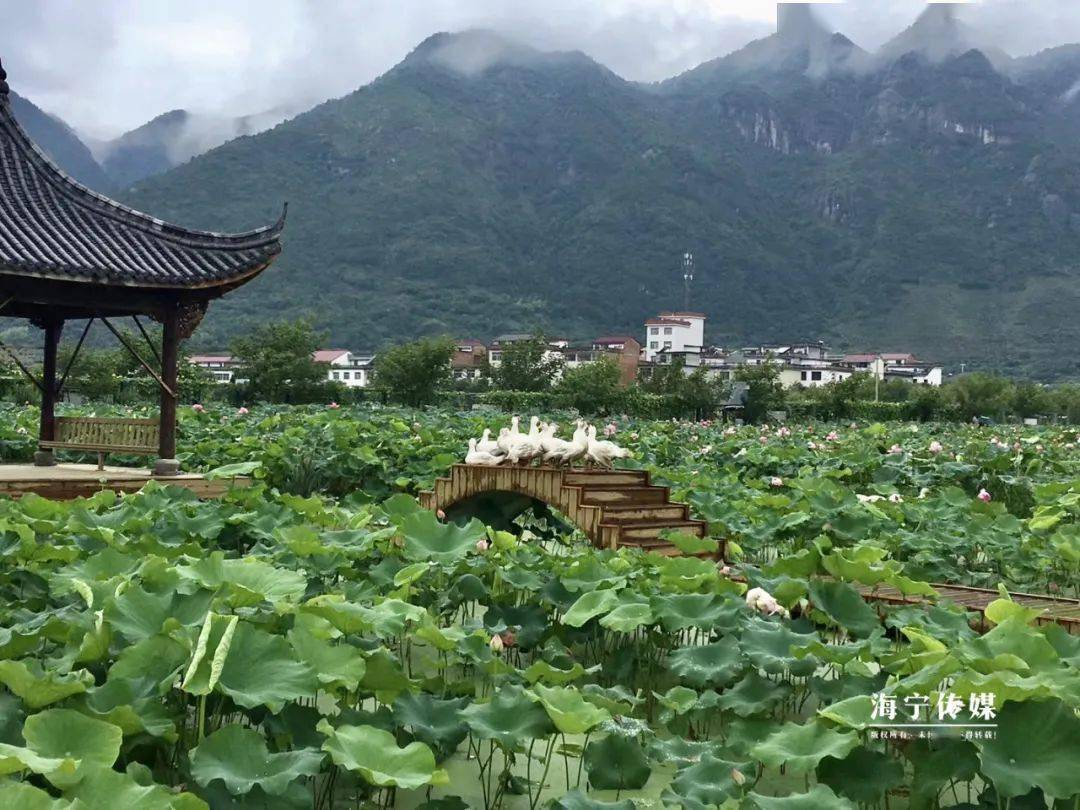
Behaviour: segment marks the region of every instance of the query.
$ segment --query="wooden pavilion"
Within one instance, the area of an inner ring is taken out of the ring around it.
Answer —
[[[104,452],[140,452],[158,456],[153,475],[177,475],[176,432],[178,346],[200,323],[210,302],[259,275],[279,253],[285,214],[274,225],[235,235],[184,229],[128,208],[79,184],[57,167],[31,140],[12,115],[6,74],[0,65],[0,315],[26,319],[45,333],[42,378],[35,377],[13,353],[10,357],[41,391],[41,416],[36,466],[52,466],[54,448]],[[160,388],[159,420],[57,418],[54,409],[72,365],[94,320],[101,321],[156,380]],[[57,351],[65,321],[86,320],[72,359],[58,376]],[[149,360],[109,320],[131,317],[148,346]],[[163,326],[160,348],[151,338],[139,316],[154,320]]]

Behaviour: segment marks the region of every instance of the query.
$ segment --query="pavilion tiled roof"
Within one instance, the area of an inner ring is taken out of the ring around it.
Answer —
[[[12,115],[5,73],[0,66],[0,276],[13,275],[111,285],[181,289],[216,287],[240,282],[264,269],[281,250],[280,240],[285,214],[273,225],[234,235],[192,230],[173,225],[134,210],[82,186],[63,172],[34,144]]]

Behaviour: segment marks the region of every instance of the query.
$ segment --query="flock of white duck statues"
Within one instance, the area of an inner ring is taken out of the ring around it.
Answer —
[[[630,451],[609,440],[597,440],[595,426],[587,424],[584,420],[577,420],[575,431],[569,441],[556,437],[558,425],[554,423],[543,423],[536,415],[531,418],[528,433],[521,433],[519,417],[513,416],[510,428],[501,428],[496,439],[492,439],[490,429],[485,429],[480,439],[471,438],[464,463],[477,466],[516,465],[528,465],[534,462],[559,466],[573,466],[576,462],[588,466],[611,467],[614,459],[629,457]]]

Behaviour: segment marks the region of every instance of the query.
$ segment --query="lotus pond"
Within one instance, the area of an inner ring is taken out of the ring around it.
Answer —
[[[440,522],[413,497],[458,458],[466,438],[506,417],[395,409],[253,408],[251,413],[186,411],[181,425],[186,467],[250,470],[258,484],[209,503],[155,484],[136,495],[57,503],[30,496],[0,503],[0,808],[666,807],[781,808],[1080,807],[1080,640],[1007,598],[1011,589],[1075,595],[1080,584],[1080,456],[1075,429],[905,425],[816,425],[728,428],[723,425],[616,421],[617,439],[636,453],[629,465],[646,467],[732,544],[731,573],[706,559],[593,549],[554,516],[523,516],[515,533]],[[962,608],[946,603],[892,607],[864,602],[854,587],[883,585],[933,597],[927,582],[958,582],[1003,588],[984,634],[974,632]],[[10,409],[0,419],[0,452],[11,461],[32,449],[33,412]],[[763,615],[746,604],[747,587],[764,587],[791,615]]]

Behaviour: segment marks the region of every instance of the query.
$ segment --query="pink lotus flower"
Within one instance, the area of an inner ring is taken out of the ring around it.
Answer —
[[[203,405],[199,403],[196,403],[191,406],[193,411],[198,413],[202,413],[206,410]]]
[[[482,538],[475,542],[475,548],[477,552],[482,553],[486,552],[490,546],[489,542],[485,539]]]
[[[774,476],[770,478],[769,483],[771,487],[782,487],[784,484],[782,477]]]
[[[243,415],[247,415],[250,411],[245,407],[242,406],[237,409],[237,414],[243,416]]]
[[[903,448],[898,444],[894,444],[889,448],[888,453],[890,455],[895,455],[903,453]]]
[[[327,404],[328,409],[339,409],[340,405],[336,402],[331,401],[328,405]]]
[[[837,431],[834,430],[827,434],[826,439],[828,441],[839,441],[840,437]]]
[[[976,497],[981,501],[986,502],[991,502],[992,498],[991,494],[984,488],[981,488]]]
[[[437,518],[441,520],[445,519],[446,517],[445,511],[441,509],[437,509],[436,514]]]
[[[787,437],[791,435],[790,429],[785,426],[781,426],[776,432],[777,437]]]
[[[768,441],[768,437],[763,435],[759,437],[759,443],[762,444],[766,444]]]
[[[614,423],[610,423],[603,428],[603,435],[607,437],[614,436],[617,432],[617,427]]]
[[[944,449],[943,445],[939,441],[935,440],[930,443],[929,448],[929,452],[936,454],[941,453]]]
[[[1022,450],[1022,446],[1020,442],[1018,441],[1013,443],[1013,450],[1017,452],[1019,452]]]
[[[815,442],[811,441],[807,443],[807,448],[810,450],[816,450],[817,446]]]
[[[516,637],[512,630],[507,629],[499,635],[505,648],[512,648],[516,642]]]
[[[734,426],[726,428],[723,432],[723,435],[727,436],[731,436],[737,434],[737,430]]]

